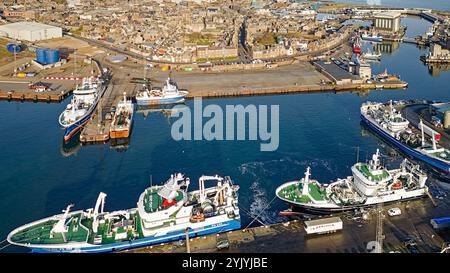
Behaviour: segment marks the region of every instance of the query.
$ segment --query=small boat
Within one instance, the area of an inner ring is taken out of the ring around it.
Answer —
[[[353,53],[356,54],[361,54],[361,44],[359,36],[357,36],[354,41],[353,43],[352,50],[353,48]]]
[[[363,54],[363,57],[368,60],[380,60],[382,55],[380,52],[377,53],[369,51]]]
[[[365,33],[361,35],[361,38],[364,40],[378,42],[382,42],[383,38],[377,34],[371,34]]]
[[[152,105],[167,104],[175,104],[184,102],[185,98],[188,93],[187,91],[183,91],[179,90],[177,84],[169,77],[166,82],[163,88],[159,89],[153,88],[149,90],[146,85],[136,96],[137,105],[146,106]]]
[[[123,101],[120,101],[118,104],[111,123],[110,132],[110,138],[114,139],[117,138],[126,138],[130,136],[131,126],[133,118],[134,109],[134,105],[131,100],[127,100],[125,91]]]

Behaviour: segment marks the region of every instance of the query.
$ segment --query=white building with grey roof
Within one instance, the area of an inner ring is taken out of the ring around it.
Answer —
[[[32,42],[62,37],[62,28],[54,26],[39,23],[35,22],[30,22],[24,21],[20,22],[2,25],[0,27],[0,35],[7,37],[7,38],[21,40]]]

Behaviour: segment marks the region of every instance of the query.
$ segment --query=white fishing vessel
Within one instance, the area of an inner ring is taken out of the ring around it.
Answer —
[[[416,165],[406,159],[401,164],[399,169],[389,170],[381,164],[378,149],[369,163],[357,163],[351,167],[352,175],[346,178],[338,180],[329,184],[324,184],[310,178],[311,174],[310,168],[308,167],[304,178],[298,181],[287,182],[276,189],[276,196],[296,208],[300,208],[313,213],[328,213],[338,211],[343,211],[352,210],[363,207],[373,206],[379,203],[387,203],[423,197],[426,193],[427,187],[425,183],[427,179],[427,175],[421,170],[419,165]]]
[[[375,60],[377,61],[381,59],[382,54],[379,52],[373,52],[369,50],[367,52],[363,54],[363,58],[369,60]]]
[[[239,229],[241,225],[238,203],[238,194],[239,186],[235,185],[229,177],[213,176],[200,176],[199,181],[199,190],[187,191],[191,180],[178,172],[169,178],[164,184],[149,187],[139,197],[136,208],[108,212],[104,211],[106,193],[100,193],[94,208],[86,210],[71,211],[72,205],[67,206],[63,213],[27,224],[12,231],[7,237],[9,243],[20,246],[30,248],[35,252],[105,252],[122,250],[184,239],[188,233],[190,238],[216,233]],[[215,183],[212,187],[205,187],[206,182]]]
[[[77,85],[73,92],[73,96],[69,104],[67,105],[65,110],[59,115],[59,123],[65,130],[64,141],[67,142],[75,133],[81,129],[91,116],[106,88],[101,79],[91,76],[83,79],[81,85]]]
[[[419,131],[411,126],[408,121],[402,115],[400,111],[396,109],[391,100],[389,103],[366,102],[361,105],[361,118],[364,123],[381,137],[408,155],[425,162],[440,171],[449,174],[450,172],[450,151],[439,144],[440,134],[431,128],[427,126],[420,120],[418,125]],[[397,107],[403,107],[401,105]]]
[[[378,42],[382,42],[383,40],[382,36],[380,36],[377,34],[373,34],[363,33],[361,36],[362,39],[364,40]]]
[[[149,89],[145,86],[136,96],[136,101],[137,105],[146,106],[150,105],[167,104],[173,104],[185,102],[185,98],[188,93],[187,91],[183,91],[179,90],[177,84],[169,77],[166,82],[162,89],[157,89],[155,88]]]

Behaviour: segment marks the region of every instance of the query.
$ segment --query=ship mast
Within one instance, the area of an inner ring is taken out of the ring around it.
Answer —
[[[309,182],[311,173],[310,171],[310,167],[307,167],[307,169],[305,173],[305,175],[302,191],[302,195],[308,195],[309,193]]]

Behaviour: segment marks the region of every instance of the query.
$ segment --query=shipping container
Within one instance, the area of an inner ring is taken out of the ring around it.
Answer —
[[[325,218],[314,220],[306,221],[304,222],[305,226],[305,230],[307,234],[319,234],[335,232],[342,229],[343,228],[343,224],[342,220],[338,217],[328,217],[330,218]]]

